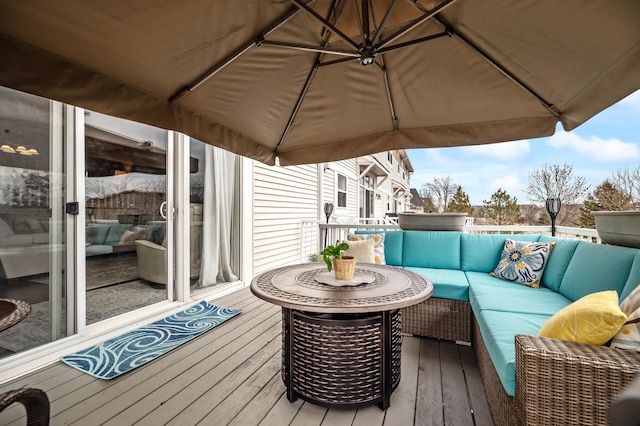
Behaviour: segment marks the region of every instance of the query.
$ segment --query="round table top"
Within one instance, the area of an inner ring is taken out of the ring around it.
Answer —
[[[307,263],[269,270],[255,277],[251,283],[251,290],[257,297],[283,307],[304,311],[322,313],[360,313],[393,310],[419,303],[430,297],[433,292],[433,285],[428,279],[416,273],[392,266],[373,264],[357,264],[355,273],[373,278],[362,280],[367,282],[357,285],[333,286],[316,281],[316,275],[328,271],[323,263]]]

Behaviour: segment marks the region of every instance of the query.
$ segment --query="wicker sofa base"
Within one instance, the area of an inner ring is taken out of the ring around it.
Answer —
[[[525,425],[607,425],[609,408],[616,395],[623,391],[640,373],[640,353],[599,346],[575,343],[529,335],[515,335],[516,357],[516,397],[509,396],[504,389],[484,343],[477,322],[474,317],[474,346],[484,385],[485,392],[494,423],[498,426]]]
[[[402,330],[404,333],[455,341],[472,342],[471,316],[471,308],[469,303],[464,301],[436,298],[430,298],[423,302],[409,307],[402,308]]]
[[[493,421],[496,426],[511,426],[523,424],[518,415],[515,398],[508,395],[504,389],[499,377],[482,338],[477,322],[474,316],[473,323],[473,332],[474,339],[472,344],[474,348],[484,385],[485,393],[492,417]]]

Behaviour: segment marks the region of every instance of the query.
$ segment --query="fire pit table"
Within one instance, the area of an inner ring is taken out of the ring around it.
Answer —
[[[334,282],[326,279],[326,269],[323,264],[309,263],[273,269],[256,276],[251,283],[251,291],[258,297],[282,307],[283,321],[283,350],[282,375],[289,401],[295,401],[297,397],[319,405],[354,407],[376,403],[383,409],[389,408],[391,395],[400,382],[401,342],[401,308],[422,302],[432,295],[433,284],[422,276],[400,268],[373,264],[357,264],[355,281]]]

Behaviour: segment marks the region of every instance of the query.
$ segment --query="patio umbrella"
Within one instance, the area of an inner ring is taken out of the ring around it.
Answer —
[[[640,3],[636,0],[436,0],[416,1],[394,0],[201,0],[179,1],[84,0],[0,1],[0,85],[120,117],[184,132],[192,137],[269,164],[300,164],[344,159],[392,149],[471,145],[553,135],[558,122],[569,131],[640,87]]]

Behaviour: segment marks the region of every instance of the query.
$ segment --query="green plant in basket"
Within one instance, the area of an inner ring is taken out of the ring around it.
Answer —
[[[333,266],[332,263],[332,259],[336,258],[341,260],[342,256],[342,252],[348,249],[349,247],[348,243],[344,242],[341,243],[338,239],[334,245],[330,245],[325,247],[320,253],[323,257],[323,259],[327,266],[328,272],[332,271]]]

